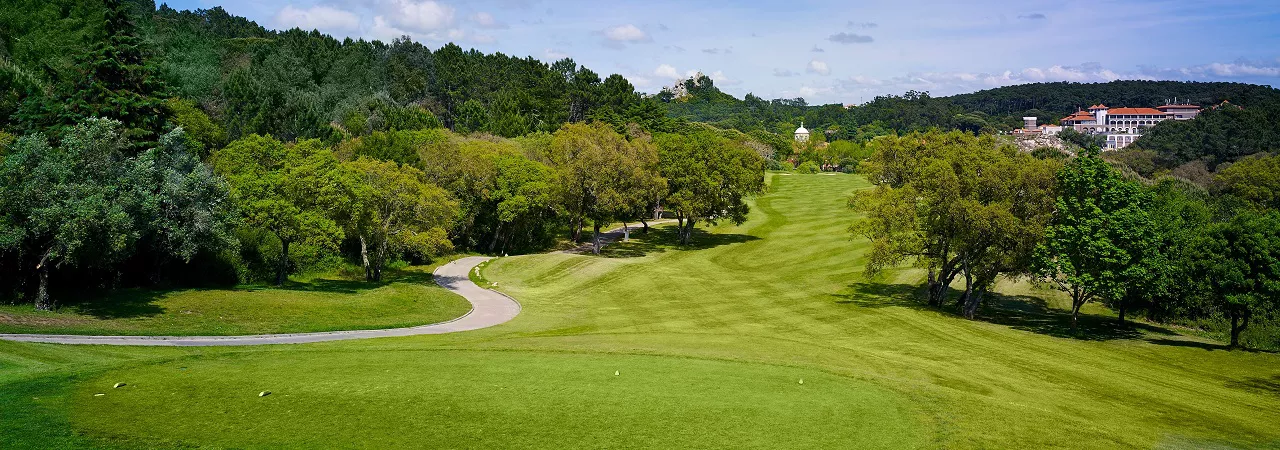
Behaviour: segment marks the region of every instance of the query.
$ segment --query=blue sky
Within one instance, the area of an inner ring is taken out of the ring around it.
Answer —
[[[811,103],[860,103],[882,94],[898,94],[913,89],[944,95],[1036,81],[1107,81],[1117,79],[1154,79],[1235,81],[1280,86],[1280,2],[1273,0],[1168,1],[1162,0],[999,1],[971,0],[961,2],[913,0],[875,1],[688,1],[384,0],[303,0],[274,2],[258,0],[180,0],[167,3],[178,10],[219,6],[271,28],[313,28],[335,36],[388,40],[405,34],[434,49],[451,40],[464,47],[519,56],[531,55],[548,62],[567,56],[601,74],[622,73],[641,91],[654,92],[697,70],[711,76],[723,90],[740,97],[748,91],[765,98],[803,97]]]

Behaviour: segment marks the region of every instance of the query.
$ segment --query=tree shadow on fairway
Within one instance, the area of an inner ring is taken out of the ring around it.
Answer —
[[[251,290],[284,290],[308,292],[317,292],[341,294],[356,294],[383,287],[393,283],[426,284],[433,284],[433,275],[429,273],[407,270],[384,270],[381,281],[371,282],[360,279],[314,279],[306,281],[287,281],[284,286],[257,286],[245,288]]]
[[[1224,383],[1224,386],[1228,388],[1272,395],[1280,398],[1280,373],[1269,378],[1261,377],[1250,377],[1239,380],[1234,380]]]
[[[1148,334],[1172,335],[1176,334],[1166,329],[1141,323],[1127,322],[1121,325],[1115,318],[1081,313],[1078,320],[1078,329],[1072,330],[1070,312],[1050,307],[1044,299],[1032,296],[987,293],[975,319],[1019,330],[1057,337],[1095,341],[1103,341],[1125,339],[1138,339]],[[951,289],[943,308],[933,307],[926,304],[927,288],[921,285],[863,282],[849,285],[848,293],[835,295],[836,303],[868,308],[876,308],[893,306],[932,311],[959,317],[959,308],[956,304],[961,292]]]
[[[850,284],[849,292],[845,294],[833,294],[837,299],[834,303],[852,305],[865,308],[876,308],[896,306],[924,310],[936,310],[923,302],[927,291],[923,286],[871,282]]]
[[[1045,299],[1023,295],[1014,296],[993,293],[989,293],[978,315],[978,319],[1020,330],[1057,337],[1096,341],[1103,341],[1123,339],[1140,339],[1145,333],[1174,334],[1165,329],[1144,324],[1129,322],[1121,323],[1115,318],[1083,313],[1079,315],[1076,330],[1071,330],[1071,312],[1049,307]]]
[[[1280,354],[1280,352],[1272,350],[1250,348],[1241,346],[1232,347],[1227,344],[1184,339],[1155,338],[1157,339],[1147,339],[1147,342],[1158,345],[1179,347],[1196,348],[1211,351],[1219,350],[1224,351],[1236,351],[1254,353]]]
[[[171,295],[194,290],[189,288],[175,289],[160,289],[130,288],[115,291],[105,295],[79,295],[76,300],[63,301],[60,308],[66,308],[77,313],[92,316],[99,319],[119,319],[149,317],[164,314],[166,310],[156,302]],[[393,283],[404,283],[433,285],[433,277],[430,273],[407,270],[388,270],[383,272],[383,282],[368,282],[360,280],[332,279],[313,279],[305,282],[289,281],[282,287],[267,285],[245,285],[229,288],[220,288],[216,290],[238,292],[252,292],[278,290],[328,293],[339,294],[356,294],[386,286]]]
[[[100,319],[134,318],[156,316],[164,313],[164,308],[154,303],[174,291],[166,290],[153,290],[138,288],[120,290],[104,296],[92,295],[80,297],[80,300],[64,302],[63,307],[70,309],[80,314],[88,315]]]
[[[636,228],[631,231],[631,240],[626,242],[616,242],[602,249],[601,256],[611,258],[629,258],[642,257],[650,254],[661,253],[671,250],[703,250],[725,245],[741,243],[759,240],[759,237],[743,234],[711,233],[704,230],[695,228],[688,245],[680,245],[676,226],[663,226],[661,227],[651,227],[649,232],[645,233]]]

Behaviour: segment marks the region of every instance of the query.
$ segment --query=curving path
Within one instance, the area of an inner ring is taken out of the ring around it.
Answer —
[[[462,296],[472,304],[472,309],[462,317],[446,322],[405,328],[281,334],[229,336],[98,336],[76,335],[0,334],[0,339],[13,341],[70,344],[127,345],[142,346],[225,346],[310,343],[341,340],[451,333],[486,328],[504,323],[516,317],[521,312],[521,306],[517,301],[498,292],[482,288],[470,281],[468,273],[479,264],[492,258],[486,257],[468,257],[453,261],[436,269],[434,273],[434,280],[441,286]]]

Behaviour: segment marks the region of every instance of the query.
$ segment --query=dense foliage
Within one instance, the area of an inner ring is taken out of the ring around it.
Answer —
[[[966,317],[973,317],[982,298],[1000,275],[1020,275],[1028,272],[1031,253],[1050,219],[1056,161],[1036,159],[1009,146],[998,146],[990,136],[978,138],[961,132],[942,133],[934,132],[873,140],[874,154],[862,170],[876,187],[859,193],[849,203],[867,217],[851,227],[851,231],[872,241],[867,270],[870,275],[908,260],[928,270],[929,304],[941,307],[950,285],[959,276],[965,280],[964,293],[958,301]]]
[[[1274,291],[1280,284],[1276,270],[1280,265],[1280,218],[1273,193],[1277,185],[1274,169],[1280,157],[1248,157],[1217,174],[1212,191],[1169,176],[1148,184],[1126,175],[1098,156],[1096,149],[1061,162],[1056,158],[1040,159],[996,145],[994,141],[956,132],[945,134],[935,132],[874,140],[870,146],[874,153],[861,169],[877,187],[856,194],[849,204],[866,215],[850,229],[872,241],[866,272],[871,277],[888,267],[908,262],[928,270],[928,304],[946,306],[950,284],[959,276],[966,282],[956,302],[961,313],[972,319],[996,277],[1028,277],[1067,292],[1071,300],[1071,325],[1074,330],[1080,309],[1088,302],[1097,301],[1116,311],[1122,324],[1130,313],[1141,313],[1146,320],[1191,324],[1227,334],[1232,346],[1243,345],[1242,337],[1251,323],[1274,320],[1280,312]],[[1252,345],[1275,346],[1274,337],[1256,336]]]

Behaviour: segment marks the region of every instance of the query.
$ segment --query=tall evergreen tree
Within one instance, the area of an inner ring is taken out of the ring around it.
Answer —
[[[60,85],[53,95],[31,98],[23,106],[19,118],[29,130],[36,131],[47,128],[63,129],[88,118],[101,117],[117,120],[123,124],[126,136],[140,148],[152,147],[165,124],[164,93],[167,89],[150,59],[150,53],[129,14],[129,6],[118,0],[105,0],[102,36],[93,43],[91,50],[77,57],[74,78]]]

